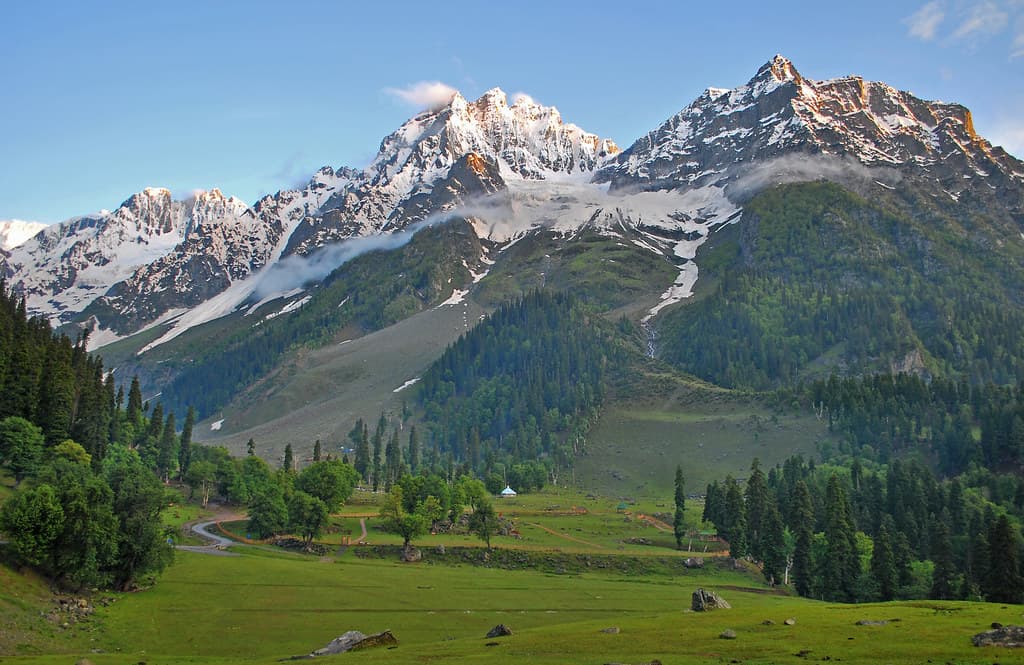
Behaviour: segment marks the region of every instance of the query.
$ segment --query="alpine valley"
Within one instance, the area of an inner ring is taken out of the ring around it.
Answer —
[[[738,88],[711,88],[627,148],[563,120],[557,109],[494,88],[473,101],[453,92],[385,137],[366,169],[324,165],[305,184],[248,203],[214,188],[179,198],[156,186],[131,195],[114,209],[39,228],[28,222],[0,222],[0,656],[21,664],[271,663],[333,655],[363,663],[824,663],[1011,662],[1024,630],[1024,416],[1024,163],[976,133],[969,110],[854,76],[818,81],[777,55]]]
[[[855,76],[817,82],[802,75],[790,61],[777,55],[737,89],[712,88],[626,149],[563,120],[557,109],[492,89],[473,102],[456,93],[447,104],[421,112],[382,140],[377,156],[364,170],[324,166],[300,189],[279,191],[250,205],[213,188],[176,201],[167,189],[147,187],[111,211],[71,218],[2,251],[3,276],[29,309],[69,335],[89,330],[88,343],[123,380],[137,374],[144,392],[180,414],[191,404],[203,422],[195,436],[239,452],[251,437],[270,455],[279,455],[287,441],[343,443],[354,421],[384,409],[419,408],[435,423],[451,395],[438,385],[445,349],[498,309],[534,290],[568,293],[605,346],[608,371],[595,381],[604,396],[582,411],[567,407],[558,435],[537,449],[544,456],[571,449],[613,405],[674,399],[680,394],[776,390],[819,379],[884,372],[1013,385],[1024,376],[1024,163],[975,133],[969,110],[957,104],[934,102]],[[518,424],[491,427],[487,449],[498,449]],[[502,337],[495,329],[480,345]]]

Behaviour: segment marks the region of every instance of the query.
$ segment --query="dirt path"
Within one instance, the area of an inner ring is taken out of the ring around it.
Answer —
[[[527,525],[536,527],[552,535],[571,541],[599,549],[606,549],[604,546],[568,535],[554,530],[548,527],[536,523],[526,522]]]
[[[238,556],[237,553],[226,551],[226,547],[240,544],[221,535],[211,532],[211,528],[215,527],[221,522],[242,519],[246,516],[233,511],[223,509],[210,518],[206,518],[201,521],[197,520],[186,523],[182,526],[209,543],[201,546],[187,545],[176,545],[177,550],[196,552],[220,556]]]
[[[651,516],[643,514],[637,514],[637,519],[645,522],[664,532],[674,533],[674,529],[666,523]]]
[[[365,544],[367,536],[366,522],[365,518],[360,518],[361,536],[354,542],[357,544]]]

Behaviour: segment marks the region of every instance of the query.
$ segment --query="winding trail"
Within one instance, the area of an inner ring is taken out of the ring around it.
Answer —
[[[209,529],[224,521],[231,521],[240,519],[244,516],[232,511],[225,511],[215,514],[212,519],[200,522],[186,523],[190,531],[209,543],[201,546],[191,545],[176,545],[177,550],[195,552],[218,556],[240,556],[236,553],[224,549],[229,546],[237,546],[242,544],[220,535],[212,532]]]
[[[360,518],[361,536],[354,542],[357,544],[365,544],[367,533],[366,522],[365,518]]]

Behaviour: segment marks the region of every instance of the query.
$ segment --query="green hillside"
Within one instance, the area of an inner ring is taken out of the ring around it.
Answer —
[[[704,296],[666,313],[660,325],[661,358],[718,385],[762,389],[788,385],[809,377],[851,373],[901,371],[969,378],[973,382],[1015,383],[1024,378],[1024,340],[1019,333],[1024,323],[1024,242],[1010,220],[987,212],[981,201],[947,208],[906,184],[899,193],[867,200],[835,184],[822,182],[782,186],[763,192],[746,204],[744,217],[737,225],[713,236],[698,255]]]

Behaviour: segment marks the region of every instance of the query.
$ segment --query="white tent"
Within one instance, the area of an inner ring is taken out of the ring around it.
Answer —
[[[517,493],[507,484],[505,489],[501,491],[500,496],[502,498],[508,498],[517,496]]]

